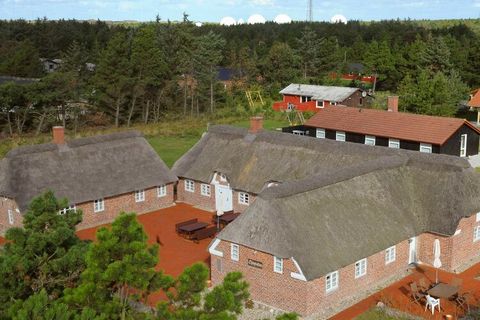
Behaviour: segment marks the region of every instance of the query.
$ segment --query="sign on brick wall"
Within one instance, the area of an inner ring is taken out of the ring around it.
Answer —
[[[263,269],[263,264],[262,262],[250,259],[248,259],[248,265],[255,268],[262,269]]]

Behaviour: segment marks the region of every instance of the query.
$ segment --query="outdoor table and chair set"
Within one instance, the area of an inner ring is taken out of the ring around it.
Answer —
[[[187,239],[198,243],[201,240],[214,237],[214,236],[219,230],[227,225],[235,219],[240,213],[228,212],[221,216],[213,215],[211,223],[199,221],[197,218],[181,222],[176,224],[175,227],[176,232],[181,236]]]
[[[455,302],[456,306],[461,308],[465,311],[470,311],[469,303],[473,297],[471,293],[463,291],[461,287],[463,282],[461,278],[453,278],[449,284],[440,282],[432,284],[425,278],[421,278],[418,283],[414,282],[410,283],[411,296],[414,302],[418,304],[425,304],[425,310],[430,309],[433,315],[436,307],[440,312],[441,308],[439,300],[443,299]]]

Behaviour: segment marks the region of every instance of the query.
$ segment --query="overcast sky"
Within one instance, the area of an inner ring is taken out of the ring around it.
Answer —
[[[184,11],[190,14],[191,21],[203,21],[218,22],[223,16],[231,16],[237,19],[241,18],[247,20],[248,16],[255,13],[261,14],[269,20],[273,20],[276,15],[283,13],[290,15],[294,20],[305,20],[307,0],[0,0],[0,19],[14,19],[18,18],[33,19],[40,17],[46,17],[50,19],[69,18],[84,19],[121,20],[138,20],[143,21],[154,20],[157,12],[163,20],[180,20]],[[342,14],[349,19],[362,20],[376,20],[402,18],[423,19],[480,18],[480,0],[330,0],[313,0],[314,6],[313,16],[315,20],[329,20],[334,14]]]

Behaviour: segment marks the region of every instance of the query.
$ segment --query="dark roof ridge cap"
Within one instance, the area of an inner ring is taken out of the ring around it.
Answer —
[[[80,147],[85,145],[94,144],[119,140],[131,138],[143,138],[144,134],[137,130],[129,130],[127,131],[117,132],[115,133],[105,134],[88,137],[80,138],[68,141],[67,142],[68,147],[73,148]]]
[[[143,137],[142,133],[136,130],[129,130],[131,131],[120,132],[89,137],[81,138],[72,140],[66,142],[66,146],[70,148],[74,148],[79,147],[86,145],[106,142],[118,140],[123,139],[139,137]],[[22,146],[21,146],[11,150],[6,154],[5,158],[13,158],[18,156],[58,150],[58,146],[52,142],[44,143],[43,144]]]
[[[379,170],[390,169],[403,166],[408,163],[408,157],[404,155],[394,155],[392,156],[382,157],[368,162],[338,169],[325,174],[316,175],[305,179],[282,183],[276,186],[266,189],[258,195],[265,200],[282,198],[287,197],[321,188],[348,180]]]

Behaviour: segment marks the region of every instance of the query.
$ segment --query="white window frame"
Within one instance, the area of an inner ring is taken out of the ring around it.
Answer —
[[[211,195],[211,188],[209,184],[201,184],[201,195],[203,196],[210,197]]]
[[[346,133],[342,131],[336,131],[336,141],[340,141],[345,142],[346,140]]]
[[[303,136],[306,135],[306,132],[302,130],[294,130],[291,132],[295,135],[299,135]]]
[[[396,260],[396,246],[394,246],[387,248],[385,251],[385,265],[392,263]]]
[[[366,145],[370,145],[375,146],[376,144],[376,137],[374,136],[365,135],[364,144]]]
[[[480,213],[479,211],[476,215],[476,222],[480,222]]]
[[[326,134],[325,129],[321,128],[317,128],[316,131],[316,138],[324,139],[326,138]]]
[[[316,108],[324,108],[325,105],[324,100],[316,100]]]
[[[388,147],[390,148],[399,149],[400,147],[400,140],[396,139],[391,139],[390,137]]]
[[[184,185],[185,191],[190,192],[195,192],[195,182],[193,180],[187,179],[186,178]]]
[[[338,289],[339,285],[339,275],[338,271],[335,271],[330,273],[325,276],[325,287],[326,293],[328,293]]]
[[[305,103],[311,101],[311,97],[307,96],[300,96],[300,103]]]
[[[366,275],[367,273],[367,259],[365,258],[360,260],[355,263],[355,279],[357,279]]]
[[[237,244],[233,244],[232,242],[231,247],[231,260],[234,261],[239,261],[239,245]]]
[[[244,192],[239,192],[238,197],[238,203],[244,205],[249,205],[249,194]]]
[[[478,226],[475,226],[473,232],[474,230],[473,235],[473,242],[475,242],[480,241],[480,225],[476,225]]]
[[[281,274],[283,274],[283,258],[281,258],[274,256],[274,261],[273,266],[274,272]]]
[[[76,211],[76,205],[74,204],[72,205],[70,205],[67,207],[60,209],[58,213],[60,215],[64,215],[69,211],[77,212]]]
[[[102,212],[105,210],[105,202],[103,198],[101,199],[94,200],[94,211],[95,213]]]
[[[157,196],[158,198],[165,197],[167,194],[167,186],[165,185],[160,185],[162,186],[157,186]]]
[[[145,200],[145,190],[136,190],[134,195],[135,199],[136,204],[137,203],[146,201]]]
[[[467,155],[467,142],[468,136],[467,134],[463,134],[461,135],[460,144],[460,157],[466,157]]]
[[[14,223],[14,214],[12,209],[8,209],[7,211],[8,217],[8,221],[10,225],[13,225]]]
[[[330,104],[332,106],[337,106],[338,103],[335,101],[331,101]]]
[[[423,153],[432,153],[432,145],[430,144],[424,143],[420,143],[419,151]]]
[[[227,181],[226,175],[221,173],[220,175],[219,173],[220,179],[220,181],[225,182]]]

